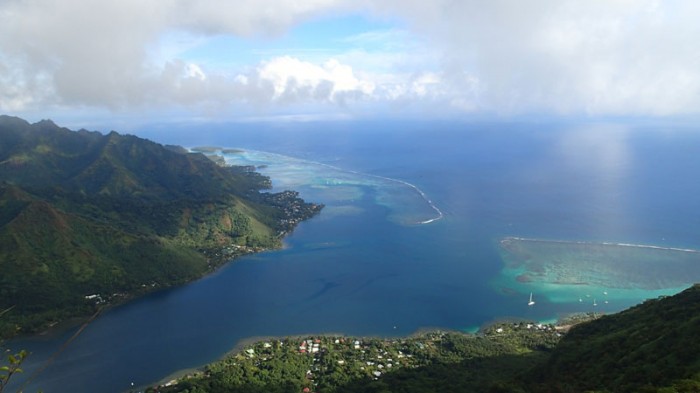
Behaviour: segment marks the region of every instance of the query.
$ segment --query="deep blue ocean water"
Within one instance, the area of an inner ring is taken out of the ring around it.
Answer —
[[[549,320],[570,312],[593,311],[588,303],[548,301],[546,288],[527,287],[505,292],[497,279],[503,266],[497,242],[507,236],[563,240],[620,242],[700,249],[700,181],[700,130],[680,127],[607,124],[497,124],[338,122],[259,126],[252,124],[152,127],[134,132],[158,142],[193,146],[211,145],[246,149],[248,160],[269,160],[261,171],[271,175],[276,188],[295,187],[305,199],[328,205],[320,215],[300,225],[286,240],[286,249],[242,258],[195,283],[153,294],[111,310],[99,317],[28,385],[24,391],[65,392],[119,392],[156,382],[179,370],[196,367],[219,358],[244,338],[319,333],[397,336],[432,327],[470,331],[486,323],[503,318]],[[76,330],[9,342],[11,348],[26,348],[33,352],[26,365],[25,378],[40,368]],[[596,311],[614,312],[639,302],[650,294],[640,291],[633,296],[613,300]],[[445,216],[424,226],[417,222],[436,216],[427,199]],[[537,306],[527,307],[527,294],[532,290],[537,298]],[[688,285],[700,277],[688,277]]]

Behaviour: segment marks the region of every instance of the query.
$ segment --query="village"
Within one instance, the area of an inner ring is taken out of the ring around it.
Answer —
[[[433,331],[402,338],[356,338],[325,335],[263,340],[250,345],[218,362],[211,364],[204,370],[167,383],[150,391],[169,392],[183,391],[194,386],[205,386],[207,379],[218,380],[225,374],[228,381],[234,381],[238,378],[243,381],[259,380],[266,383],[275,378],[283,378],[287,382],[291,381],[298,391],[304,393],[332,391],[334,386],[339,386],[348,381],[364,379],[379,380],[389,374],[405,368],[416,368],[437,362],[457,363],[465,359],[495,353],[523,352],[553,348],[563,335],[554,325],[529,322],[497,323],[483,329],[477,335],[448,331]]]

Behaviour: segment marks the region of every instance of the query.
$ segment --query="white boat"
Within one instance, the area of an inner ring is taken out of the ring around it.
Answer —
[[[533,300],[533,295],[531,291],[529,300],[528,305],[528,306],[532,306],[536,303]]]

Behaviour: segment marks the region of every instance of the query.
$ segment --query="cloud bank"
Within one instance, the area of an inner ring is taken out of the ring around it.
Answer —
[[[650,116],[696,114],[700,111],[700,19],[700,3],[693,1],[614,0],[602,1],[544,0],[527,1],[507,0],[482,1],[350,0],[245,0],[233,1],[211,0],[6,0],[0,3],[0,110],[4,112],[39,111],[49,108],[97,108],[115,111],[148,110],[152,108],[180,108],[201,113],[248,111],[293,112],[311,107],[328,112],[390,109],[398,113],[412,113],[418,108],[426,112],[522,114],[531,113]],[[400,21],[400,30],[347,38],[358,45],[355,50],[321,59],[292,55],[273,56],[245,66],[213,67],[175,52],[154,61],[164,36],[180,32],[202,40],[224,35],[273,40],[305,22],[347,14],[361,14],[368,18]],[[361,42],[351,40],[385,40],[387,51],[363,51]]]

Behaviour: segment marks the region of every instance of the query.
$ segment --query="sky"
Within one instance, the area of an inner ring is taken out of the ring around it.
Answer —
[[[511,118],[525,116],[596,118],[622,116],[653,118],[698,117],[700,109],[700,3],[694,0],[299,0],[1,0],[0,5],[0,112],[33,120],[48,118],[69,124],[119,123],[128,127],[148,122],[187,121],[293,121],[388,118],[413,119]]]

